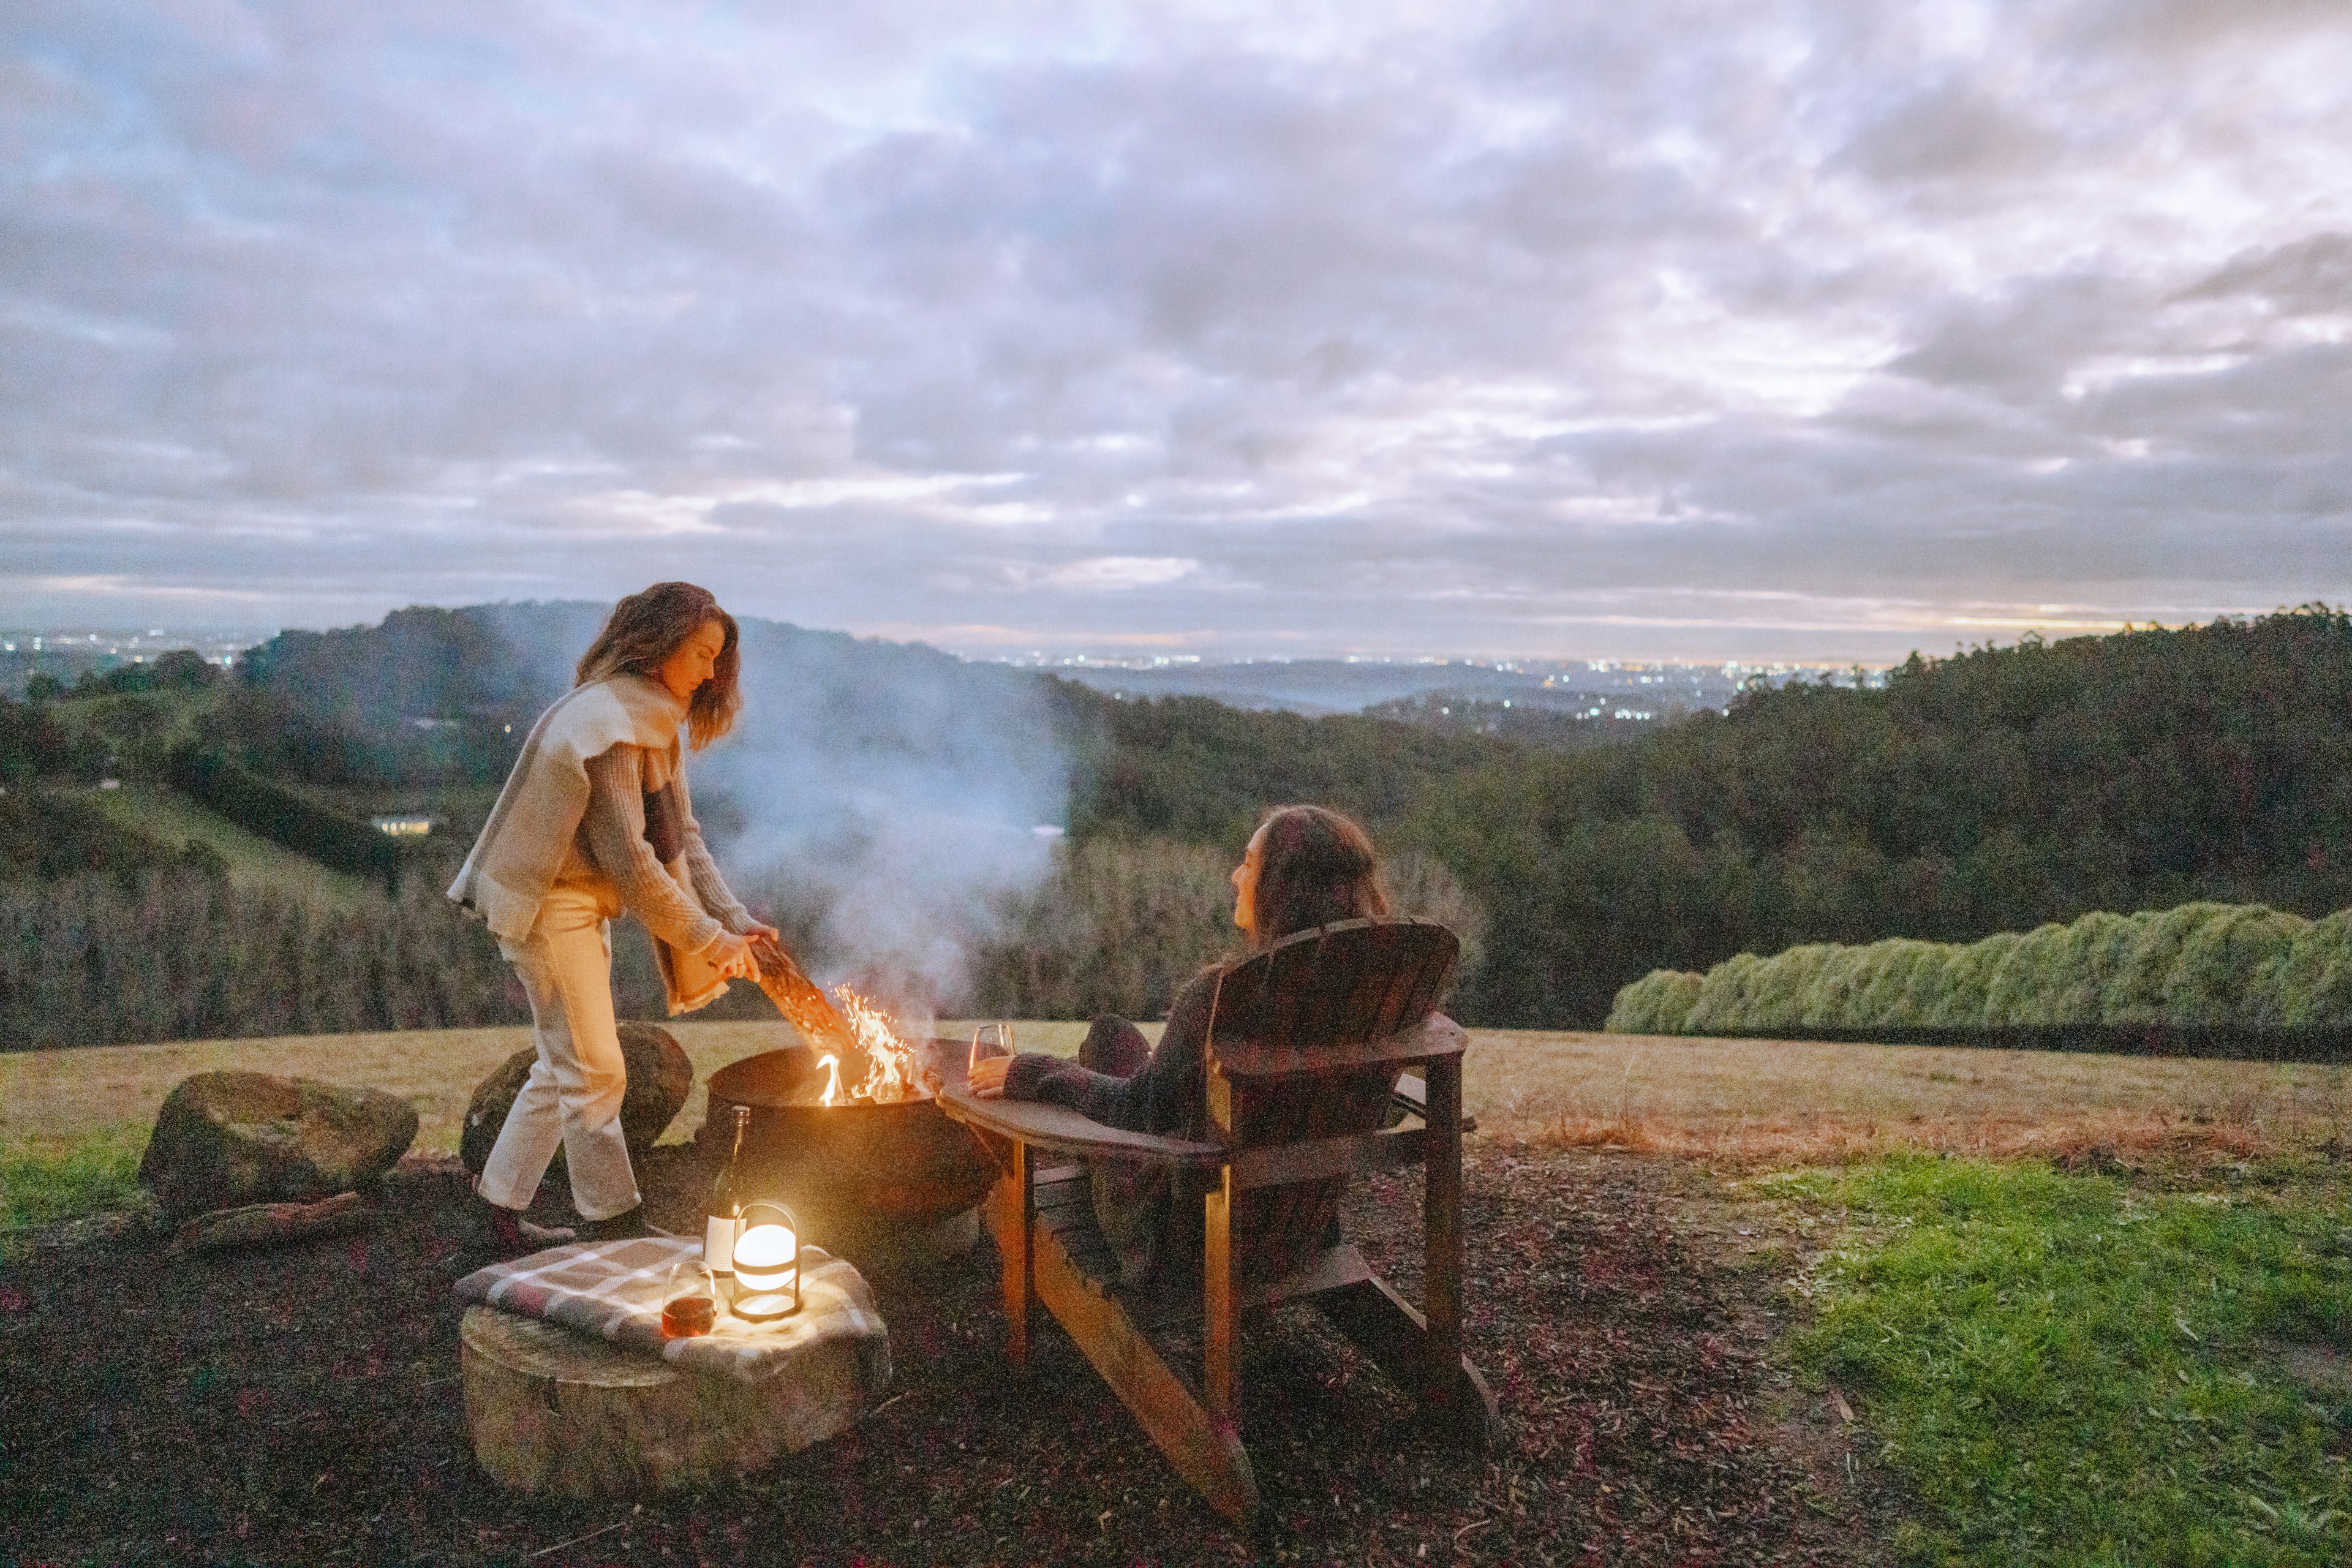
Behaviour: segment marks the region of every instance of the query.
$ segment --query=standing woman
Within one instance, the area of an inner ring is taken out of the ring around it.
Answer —
[[[701,586],[662,582],[621,601],[577,666],[576,684],[534,724],[486,826],[446,896],[485,921],[526,987],[532,1011],[537,1060],[475,1185],[499,1249],[518,1253],[569,1237],[521,1220],[559,1144],[565,1152],[575,1206],[596,1240],[645,1235],[640,1199],[618,1117],[627,1084],[610,984],[609,921],[627,910],[651,931],[671,1015],[699,1007],[724,993],[729,977],[757,978],[748,938],[779,933],[752,918],[728,888],[709,853],[691,809],[678,740],[681,723],[696,751],[728,732],[740,706],[738,625]]]

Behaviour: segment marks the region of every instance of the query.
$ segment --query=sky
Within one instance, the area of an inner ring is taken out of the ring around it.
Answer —
[[[804,5],[14,0],[0,9],[0,625],[329,626],[410,605],[615,596],[662,577],[702,581],[740,612],[988,655],[1126,654],[1859,658],[2352,598],[2352,9],[2337,0],[2137,0],[2003,5],[1533,1]]]

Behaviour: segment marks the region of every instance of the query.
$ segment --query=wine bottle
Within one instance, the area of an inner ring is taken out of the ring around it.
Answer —
[[[734,1131],[731,1149],[713,1184],[708,1207],[704,1247],[704,1262],[714,1277],[723,1281],[732,1281],[732,1251],[738,1219],[744,1201],[739,1184],[739,1166],[751,1108],[740,1105],[734,1108]]]

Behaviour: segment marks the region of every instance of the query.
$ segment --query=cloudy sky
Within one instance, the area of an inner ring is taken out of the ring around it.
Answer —
[[[668,575],[703,580],[741,611],[974,651],[1883,658],[2020,635],[2352,597],[2352,12],[2341,0],[2140,0],[2043,5],[1516,0],[832,5],[14,0],[0,9],[0,623],[327,626],[407,604],[613,595]]]

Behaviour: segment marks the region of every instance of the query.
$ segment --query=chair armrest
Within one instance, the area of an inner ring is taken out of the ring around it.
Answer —
[[[1223,1145],[1193,1142],[1116,1128],[1094,1121],[1066,1107],[1034,1101],[977,1099],[961,1081],[943,1082],[936,1097],[944,1114],[963,1123],[1037,1148],[1072,1155],[1116,1155],[1187,1168],[1215,1168],[1227,1163],[1230,1153]]]

